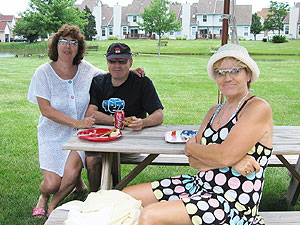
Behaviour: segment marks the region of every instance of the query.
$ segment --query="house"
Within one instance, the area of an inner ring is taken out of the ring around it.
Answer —
[[[280,35],[284,35],[289,39],[300,39],[300,2],[296,3],[295,3],[293,7],[290,7],[288,14],[285,18],[283,22],[284,24],[283,30],[280,31]],[[262,40],[263,38],[264,37],[268,37],[266,38],[271,39],[274,35],[278,35],[279,33],[276,29],[275,31],[264,31],[257,35],[257,40]],[[256,14],[261,18],[261,23],[263,24],[265,20],[270,13],[268,8],[264,8]]]
[[[13,27],[15,26],[16,22],[16,18],[12,15],[4,15],[0,13],[0,41],[3,42],[8,42],[12,41],[13,37]]]
[[[190,39],[204,38],[211,39],[220,38],[222,33],[223,10],[224,6],[224,0],[199,0],[198,3],[193,3],[190,10],[184,9],[189,7],[187,3],[183,5],[184,11],[183,18],[186,17],[185,13],[191,12],[189,16],[190,18],[190,26],[187,38]],[[252,17],[252,5],[235,5],[234,8],[236,22],[237,32],[238,37],[248,40],[250,39],[250,29]],[[183,31],[188,28],[183,27]],[[231,6],[232,9],[232,3]]]
[[[141,15],[144,11],[144,8],[150,6],[151,0],[133,0],[132,4],[125,7],[123,7],[117,4],[112,7],[110,7],[99,0],[84,0],[80,6],[75,6],[83,10],[86,4],[91,10],[95,17],[97,34],[95,38],[98,40],[104,40],[110,37],[117,37],[118,39],[133,38],[154,38],[154,36],[138,28],[140,28],[137,22],[143,22]],[[224,1],[222,0],[199,0],[198,2],[191,5],[188,3],[183,4],[175,3],[170,4],[170,10],[174,12],[176,16],[176,21],[181,21],[182,24],[181,31],[171,31],[163,35],[171,39],[175,39],[178,37],[184,37],[187,39],[208,38],[220,38],[222,31],[222,20]],[[238,37],[248,40],[250,39],[250,29],[252,17],[252,5],[235,5],[235,16],[236,20]]]

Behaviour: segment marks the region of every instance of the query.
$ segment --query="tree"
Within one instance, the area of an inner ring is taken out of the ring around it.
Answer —
[[[73,7],[76,0],[31,0],[29,3],[29,9],[19,15],[23,18],[19,21],[23,21],[20,25],[16,24],[16,29],[13,30],[16,35],[24,36],[25,37],[29,35],[31,41],[34,36],[35,38],[33,41],[40,37],[44,37],[55,32],[64,24],[77,25],[82,29],[87,22],[81,18],[81,12],[77,9]],[[36,36],[37,32],[39,34],[37,38]],[[30,31],[28,34],[28,29]]]
[[[31,43],[38,39],[40,36],[44,38],[43,34],[41,34],[40,30],[35,27],[36,22],[35,24],[34,20],[38,19],[37,18],[33,16],[31,16],[24,19],[19,19],[15,26],[13,30],[15,36],[16,35],[22,36],[25,38]]]
[[[84,27],[83,30],[85,37],[86,40],[92,40],[95,35],[97,34],[96,27],[96,23],[95,18],[92,14],[91,10],[86,6],[85,5],[85,10],[84,8],[82,18],[87,21],[87,23]]]
[[[256,39],[256,35],[260,33],[263,29],[263,27],[261,23],[260,18],[257,14],[258,13],[254,13],[252,16],[252,21],[250,29],[250,31],[254,36],[255,41]]]
[[[150,7],[146,7],[144,8],[144,12],[141,16],[143,20],[143,23],[138,22],[138,23],[141,27],[140,29],[150,33],[157,33],[157,34],[159,38],[159,44],[158,55],[160,56],[161,37],[163,33],[165,33],[171,31],[179,31],[181,26],[180,22],[175,22],[176,18],[176,14],[173,12],[169,10],[169,1],[167,0],[153,0],[150,5]]]
[[[264,30],[271,30],[273,31],[277,29],[280,36],[280,31],[283,30],[284,25],[283,21],[288,14],[289,9],[289,4],[286,2],[281,2],[279,3],[275,1],[270,1],[270,8],[269,10],[270,14],[269,14],[264,22]]]

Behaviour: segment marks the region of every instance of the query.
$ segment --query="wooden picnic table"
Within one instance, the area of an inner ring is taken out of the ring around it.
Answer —
[[[159,154],[176,155],[184,155],[184,144],[167,143],[164,139],[164,133],[168,131],[183,130],[198,130],[199,126],[197,125],[162,125],[154,127],[146,128],[141,131],[134,131],[129,128],[122,129],[122,136],[114,141],[106,142],[96,142],[84,140],[74,135],[63,145],[63,149],[68,150],[84,150],[87,156],[102,156],[101,189],[105,190],[113,188],[121,190],[158,156]],[[300,126],[274,126],[273,146],[273,150],[272,154],[277,156],[282,163],[291,173],[294,177],[289,187],[289,192],[286,199],[290,199],[290,203],[294,204],[299,196],[300,184]],[[120,153],[137,153],[150,154],[139,164],[122,180],[120,178]],[[298,155],[298,160],[296,165],[296,169],[286,160],[284,155]],[[111,126],[95,126],[98,127],[107,127],[111,128]]]

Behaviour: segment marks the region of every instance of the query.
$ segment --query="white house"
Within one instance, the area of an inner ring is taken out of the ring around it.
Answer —
[[[284,35],[289,39],[300,39],[300,2],[296,3],[295,3],[293,7],[290,7],[288,14],[284,20],[283,22],[284,24],[283,30],[280,31],[280,35]],[[275,35],[279,34],[279,33],[276,29],[276,31],[263,31],[259,34],[258,34],[256,38],[257,40],[261,40],[265,37],[269,38],[270,39]],[[268,14],[270,13],[268,8],[263,8],[261,11],[257,12],[258,16],[262,19],[261,20],[262,25],[265,19],[266,19]],[[252,33],[251,35],[251,39],[254,39]]]
[[[12,15],[6,15],[0,14],[0,38],[1,42],[10,42],[13,38],[13,27],[15,26],[16,22],[16,18]]]
[[[101,40],[107,39],[111,36],[117,37],[118,39],[133,38],[148,38],[151,36],[141,29],[137,22],[143,22],[143,21],[140,15],[144,12],[144,7],[149,7],[152,0],[133,0],[132,4],[125,7],[118,5],[110,7],[99,0],[84,0],[82,4],[77,8],[84,9],[85,5],[86,5],[92,10],[96,20],[96,28],[97,32],[96,39]],[[223,0],[199,0],[198,2],[191,5],[187,3],[182,5],[177,3],[171,3],[169,6],[171,11],[173,11],[176,15],[176,21],[181,21],[182,25],[181,30],[176,32],[172,31],[163,35],[175,40],[178,37],[185,37],[186,39],[209,38],[219,38],[222,31],[222,18],[224,2]],[[248,40],[250,39],[250,30],[252,15],[252,5],[235,5],[235,12],[238,37]]]

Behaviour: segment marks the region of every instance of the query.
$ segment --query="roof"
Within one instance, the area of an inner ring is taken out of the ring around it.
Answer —
[[[113,7],[109,7],[107,4],[103,4],[102,7],[102,26],[106,26],[113,25]]]
[[[75,5],[73,6],[77,8],[81,11],[83,11],[85,8],[86,5],[93,13],[94,7],[95,7],[99,4],[97,3],[101,0],[84,0],[82,3],[77,5],[76,3]]]
[[[273,13],[269,12],[269,8],[262,8],[262,10],[257,12],[257,15],[262,19],[264,20],[268,17],[266,16]]]
[[[196,25],[197,23],[197,13],[198,9],[197,6],[198,8],[198,3],[194,3],[192,4],[190,10],[191,8],[190,16],[191,14],[190,22],[191,24]]]
[[[182,5],[178,4],[170,4],[170,10],[174,12],[176,16],[176,18],[175,22],[176,22],[180,21],[180,17],[182,14]]]
[[[0,21],[11,21],[15,18],[14,17],[13,15],[6,15],[0,14]]]
[[[144,8],[147,7],[149,8],[150,6],[151,0],[133,0],[132,4],[130,4],[126,7],[123,8],[127,8],[127,15],[138,15],[144,13]]]
[[[237,25],[248,25],[252,23],[252,5],[236,5],[235,9],[235,13],[236,21]]]
[[[4,31],[7,25],[7,22],[4,22],[0,21],[0,31]]]

